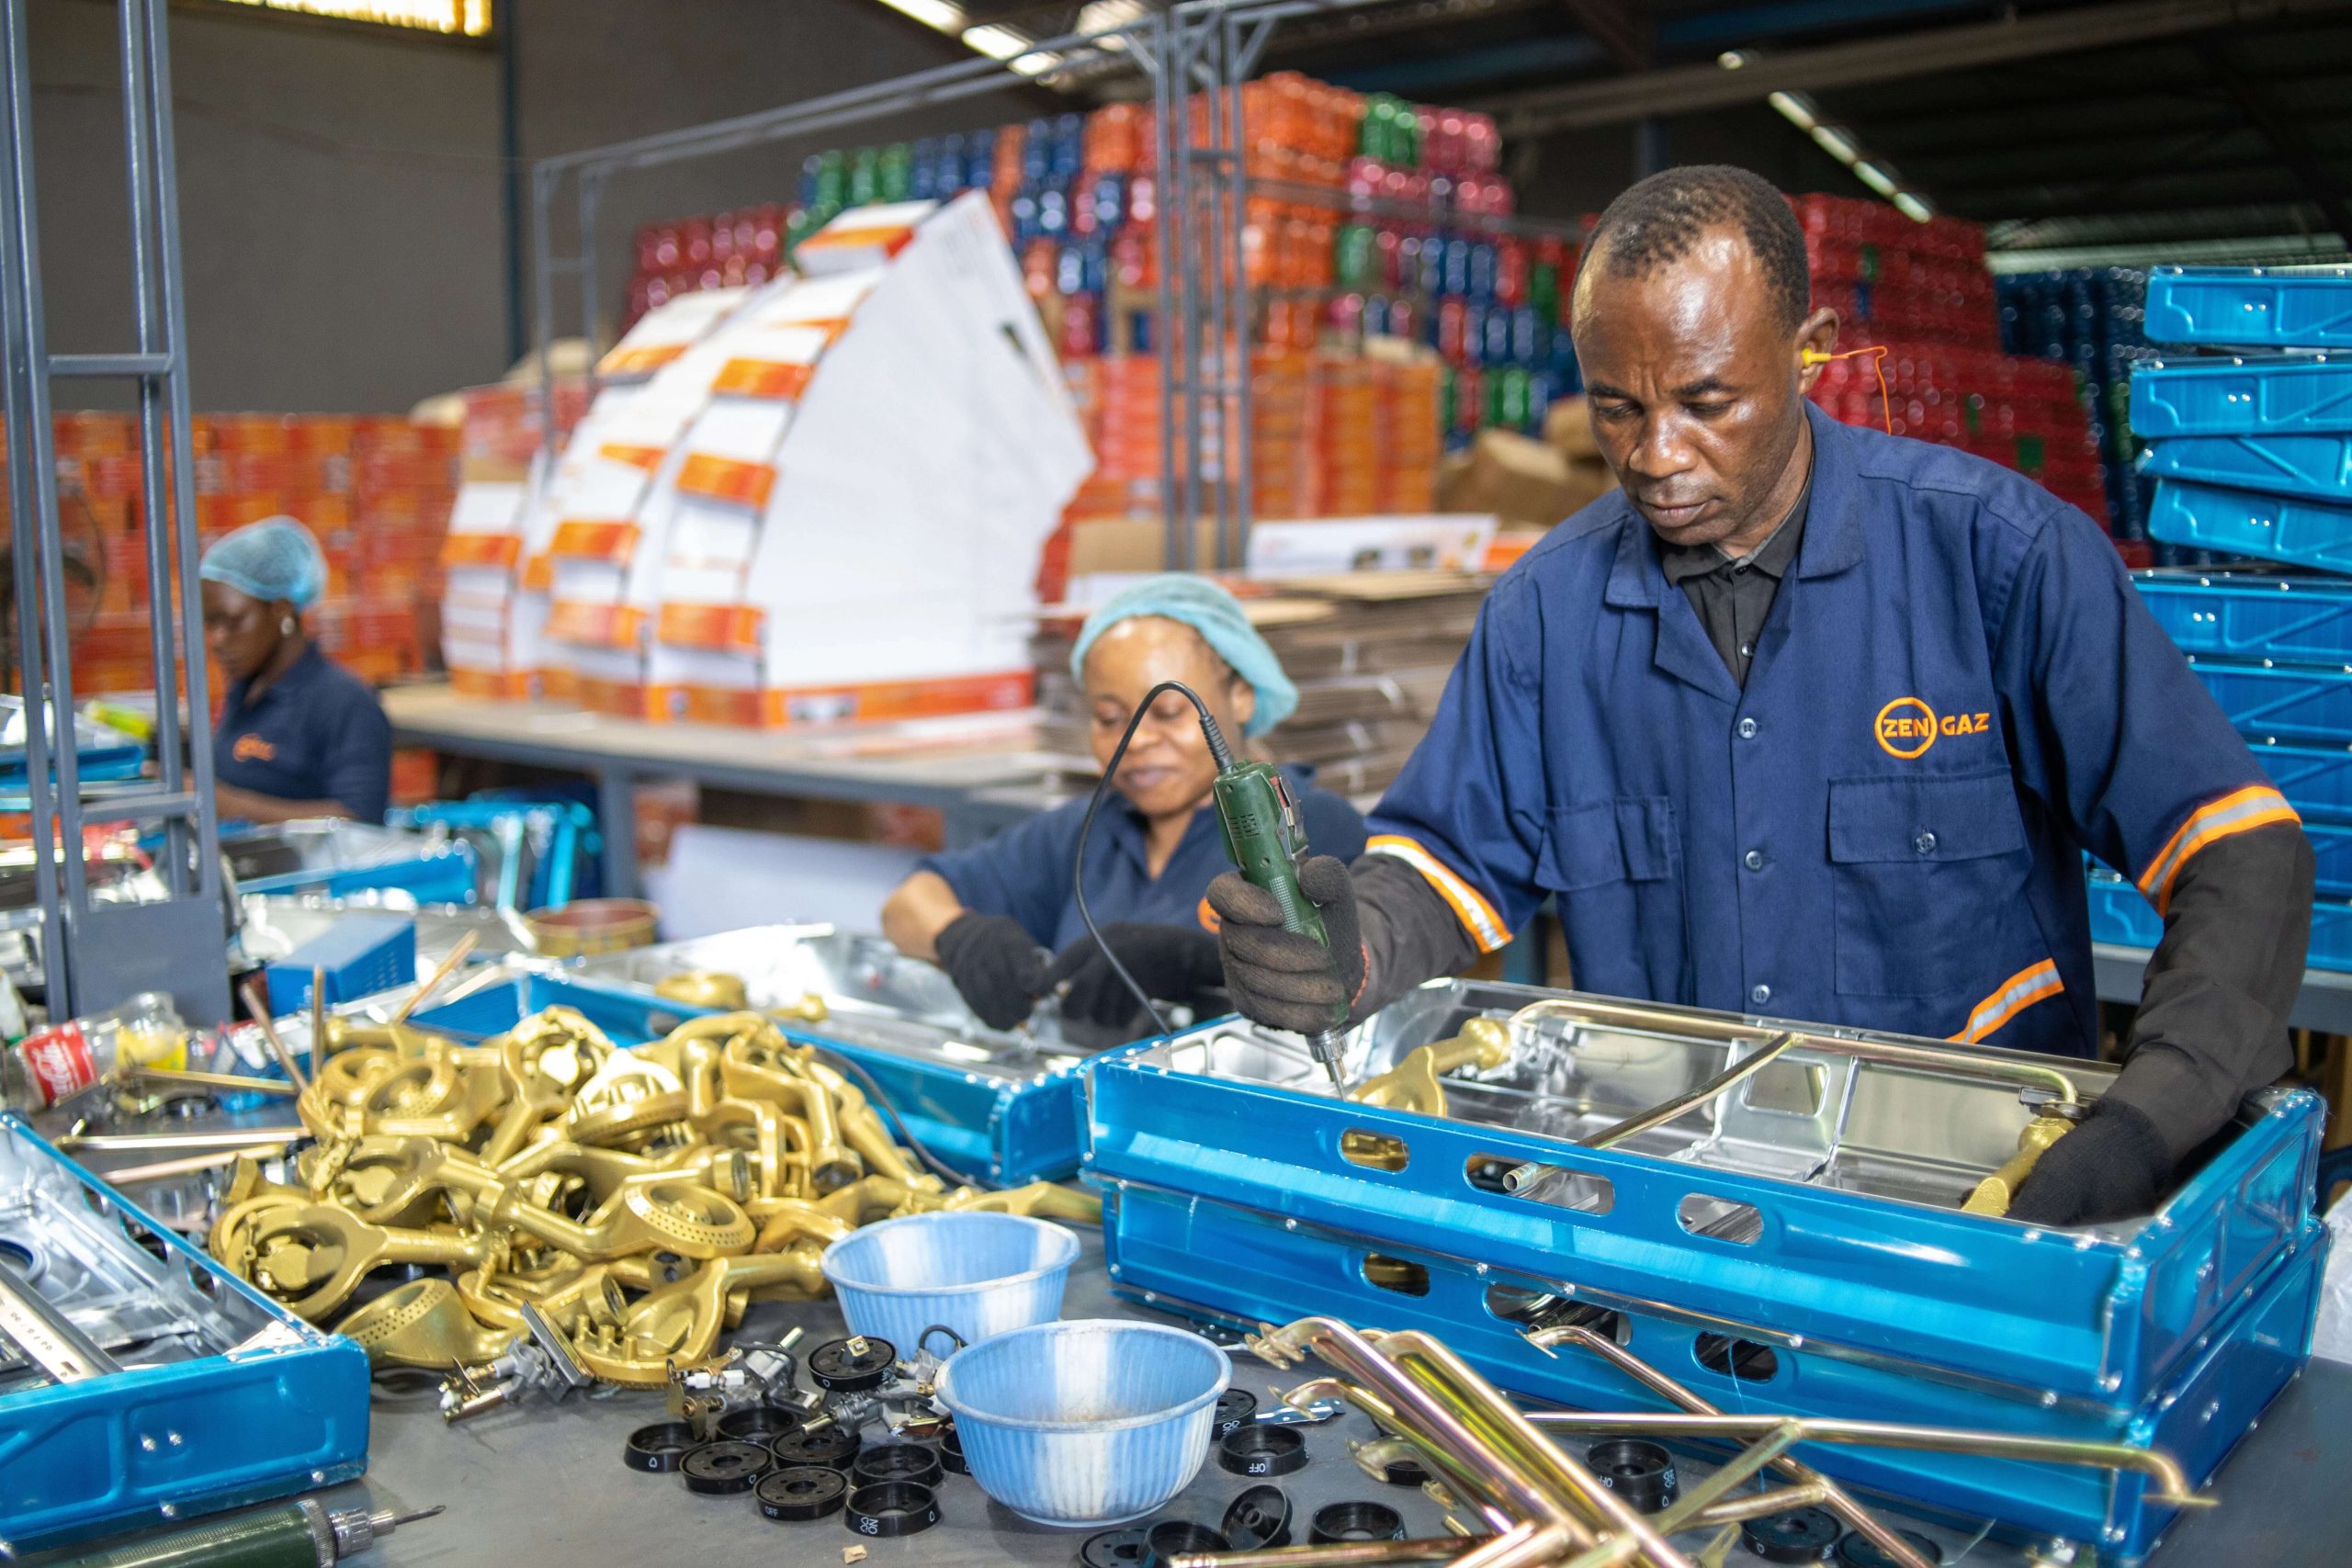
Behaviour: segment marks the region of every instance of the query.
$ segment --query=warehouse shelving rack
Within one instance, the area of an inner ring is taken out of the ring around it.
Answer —
[[[850,127],[1012,86],[1034,85],[1016,62],[1047,54],[1060,57],[1055,71],[1133,65],[1150,80],[1162,182],[1158,353],[1161,392],[1161,504],[1168,567],[1239,566],[1245,549],[1250,491],[1250,374],[1245,326],[1251,320],[1242,251],[1248,180],[1242,136],[1242,89],[1275,28],[1286,19],[1349,10],[1370,0],[1185,0],[1109,28],[1038,40],[1012,61],[980,57],[759,112],[538,160],[533,165],[535,331],[541,389],[552,387],[559,278],[574,281],[582,336],[593,352],[602,345],[601,288],[596,249],[603,191],[615,175]],[[555,211],[568,189],[573,196],[577,249],[557,250]],[[1216,521],[1215,563],[1197,560],[1193,519]],[[558,442],[553,418],[545,418],[542,443],[551,457]],[[1199,119],[1201,136],[1175,134]]]
[[[5,333],[7,464],[28,773],[27,798],[8,806],[28,812],[32,827],[46,999],[51,1017],[66,1018],[108,1008],[142,990],[166,991],[191,1022],[228,1017],[224,872],[219,849],[210,750],[201,733],[209,705],[202,637],[166,0],[119,0],[119,23],[135,350],[125,353],[57,354],[49,351],[40,266],[26,6],[9,3],[0,30],[8,98],[0,137],[0,323]],[[53,381],[126,380],[136,389],[142,476],[143,559],[156,686],[156,777],[127,791],[98,793],[81,780],[74,743],[74,671],[51,416]],[[85,825],[133,821],[160,834],[156,865],[164,897],[141,903],[98,899],[83,859]]]

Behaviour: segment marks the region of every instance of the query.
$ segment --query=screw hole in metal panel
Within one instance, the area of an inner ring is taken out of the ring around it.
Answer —
[[[1760,1237],[1763,1226],[1760,1212],[1750,1204],[1693,1193],[1682,1199],[1676,1212],[1680,1226],[1690,1235],[1750,1246]]]
[[[1770,1382],[1779,1371],[1779,1357],[1771,1348],[1748,1340],[1715,1334],[1702,1334],[1694,1340],[1693,1356],[1699,1364],[1709,1371],[1745,1382]]]
[[[1342,1157],[1350,1163],[1363,1168],[1389,1172],[1403,1171],[1409,1162],[1409,1149],[1402,1139],[1359,1129],[1349,1129],[1341,1134],[1340,1147]]]
[[[1426,1296],[1431,1287],[1428,1269],[1420,1264],[1375,1253],[1367,1253],[1362,1261],[1361,1271],[1365,1282],[1377,1288],[1409,1296]]]

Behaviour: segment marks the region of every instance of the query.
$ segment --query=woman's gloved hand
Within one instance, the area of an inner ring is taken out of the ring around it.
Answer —
[[[949,975],[960,995],[987,1027],[1001,1030],[1010,1028],[1027,1019],[1045,986],[1048,956],[1018,921],[1007,916],[981,914],[967,911],[944,927],[933,941],[941,967]]]
[[[1136,922],[1114,922],[1100,928],[1103,944],[1083,936],[1061,951],[1046,979],[1047,989],[1068,984],[1061,1004],[1062,1015],[1111,1030],[1130,1023],[1143,1010],[1103,953],[1106,943],[1139,986],[1155,1000],[1197,1007],[1200,993],[1222,985],[1223,974],[1216,937],[1196,927]]]
[[[2146,1113],[2110,1094],[2096,1102],[2088,1117],[2045,1150],[2010,1203],[2008,1217],[2030,1224],[2056,1226],[2093,1224],[2152,1213],[2172,1163],[2163,1134]]]
[[[1209,884],[1206,897],[1221,922],[1217,937],[1227,990],[1237,1011],[1272,1028],[1307,1035],[1331,1027],[1337,1007],[1352,1004],[1363,990],[1367,961],[1361,935],[1356,897],[1347,866],[1333,856],[1311,856],[1300,870],[1300,889],[1319,910],[1329,947],[1283,929],[1281,908],[1272,896],[1230,871]]]

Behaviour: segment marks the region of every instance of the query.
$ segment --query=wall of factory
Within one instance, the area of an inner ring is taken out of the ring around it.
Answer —
[[[202,410],[398,412],[439,390],[498,378],[508,363],[499,58],[494,51],[368,29],[175,5],[171,29],[194,402]],[[708,0],[652,6],[637,0],[507,0],[520,28],[518,139],[526,160],[738,114],[969,57],[968,51],[865,0]],[[116,6],[90,0],[31,0],[29,14],[44,276],[52,348],[81,353],[131,345]],[[616,312],[638,222],[791,196],[800,157],[838,134],[616,179],[603,206],[605,311]],[[1007,92],[876,128],[876,141],[1035,113],[1030,94]],[[126,399],[95,384],[72,389],[77,405],[127,407]]]

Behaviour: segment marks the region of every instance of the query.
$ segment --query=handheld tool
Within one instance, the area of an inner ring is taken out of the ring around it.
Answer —
[[[1176,692],[1193,705],[1216,770],[1211,791],[1228,855],[1246,880],[1272,896],[1282,910],[1284,930],[1308,937],[1328,952],[1329,943],[1317,909],[1299,887],[1299,874],[1310,852],[1295,803],[1280,773],[1270,763],[1236,758],[1219,726],[1199,695],[1182,682],[1169,680],[1153,687],[1137,705],[1099,780],[1080,834],[1074,869],[1077,906],[1087,929],[1117,974],[1137,996],[1163,1035],[1170,1031],[1156,1006],[1102,938],[1086,906],[1083,872],[1086,847],[1095,816],[1141,720],[1162,693]],[[1343,1087],[1340,1061],[1340,1038],[1349,1008],[1344,1001],[1335,1005],[1332,1026],[1306,1037],[1310,1052],[1338,1087]]]
[[[364,1508],[330,1510],[315,1499],[305,1497],[285,1506],[201,1523],[164,1534],[141,1537],[119,1546],[100,1546],[60,1561],[54,1568],[324,1568],[364,1551],[401,1526],[441,1514],[439,1506],[412,1513],[371,1512]]]

